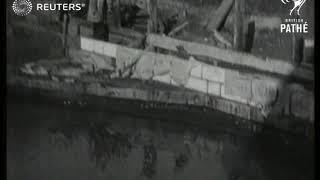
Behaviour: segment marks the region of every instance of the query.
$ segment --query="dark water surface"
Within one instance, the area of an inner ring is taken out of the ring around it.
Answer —
[[[117,179],[121,180],[154,179],[179,179],[184,180],[193,179],[210,180],[215,179],[219,180],[240,179],[270,179],[275,180],[279,179],[302,180],[313,179],[314,169],[313,145],[311,140],[284,135],[268,135],[261,133],[246,137],[208,130],[204,127],[196,127],[176,123],[172,120],[164,121],[139,118],[117,113],[93,111],[85,108],[75,107],[68,107],[12,100],[9,99],[7,107],[7,175],[9,180],[96,180]]]

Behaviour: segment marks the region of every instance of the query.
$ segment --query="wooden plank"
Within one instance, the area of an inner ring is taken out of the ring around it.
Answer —
[[[82,49],[88,51],[97,53],[105,55],[111,57],[116,57],[116,53],[118,45],[112,43],[100,41],[101,40],[95,40],[91,38],[81,36],[80,41],[81,50]],[[103,43],[103,50],[102,54],[101,51],[99,49],[95,49],[96,45],[96,44],[100,44]]]
[[[202,78],[202,74],[203,68],[202,70],[203,66],[200,64],[195,67],[191,69],[191,76],[199,78]]]
[[[188,25],[189,25],[189,22],[187,21],[183,23],[172,30],[168,33],[168,36],[171,37],[173,36],[182,30]]]
[[[205,80],[193,77],[190,77],[188,81],[185,86],[187,88],[191,89],[205,93],[207,93],[207,89],[208,89],[207,85],[207,81]]]
[[[264,104],[270,104],[275,102],[277,97],[277,91],[279,91],[281,87],[280,82],[271,81],[265,80],[256,79],[252,80],[252,98],[255,103],[266,105]]]
[[[88,51],[94,52],[115,58],[117,57],[117,50],[121,48],[121,49],[126,50],[122,52],[131,56],[127,58],[131,59],[134,57],[131,55],[137,55],[144,51],[142,50],[131,48],[126,47],[112,43],[107,42],[90,38],[86,37],[80,37],[81,50],[82,49]],[[160,60],[165,61],[170,61],[185,62],[185,60],[180,58],[168,55],[151,52],[145,52],[145,54],[149,54]],[[103,46],[103,52],[101,52],[100,47],[100,46]],[[95,47],[99,47],[98,49],[93,48]]]
[[[158,14],[157,10],[158,11],[157,7],[158,3],[158,0],[147,0],[147,7],[149,16],[148,25],[148,33],[157,33],[158,29]]]
[[[252,91],[251,87],[252,79],[247,77],[243,76],[240,75],[239,72],[228,70],[225,73],[225,94],[228,95],[234,96],[238,96],[244,99],[251,99],[252,95]]]
[[[244,13],[245,9],[245,0],[236,0],[235,3],[235,7],[234,22],[234,48],[239,51],[243,51],[244,49],[245,43],[244,24],[245,17]]]
[[[121,20],[121,16],[120,5],[120,0],[115,0],[115,5],[114,10],[113,10],[115,15],[114,18],[115,24],[117,28],[121,29],[121,22],[122,24]]]
[[[141,38],[130,42],[127,46],[131,48],[138,48],[139,49],[143,47],[144,43],[144,42],[143,38]]]
[[[69,49],[69,54],[71,61],[80,63],[83,65],[87,65],[92,70],[93,66],[95,70],[104,69],[110,70],[114,70],[113,64],[113,60],[109,57],[81,50],[71,49]]]
[[[247,99],[242,98],[239,96],[232,95],[228,94],[225,93],[225,89],[226,89],[224,84],[222,84],[221,87],[221,97],[226,99],[231,100],[235,102],[239,102],[242,103],[247,104],[249,103]]]
[[[214,36],[216,40],[217,40],[228,48],[231,48],[232,46],[232,44],[226,39],[217,31],[215,30],[213,33]]]
[[[81,80],[77,83],[70,83],[41,79],[19,76],[15,74],[16,75],[10,75],[7,81],[9,85],[20,85],[31,88],[42,89],[64,93],[94,95],[104,97],[109,97],[129,99],[136,100],[165,102],[184,105],[191,104],[199,106],[204,106],[243,118],[261,122],[260,121],[261,119],[257,118],[259,113],[257,109],[245,104],[217,97],[189,91],[184,91],[181,89],[172,90],[160,89],[155,89],[150,91],[150,89],[146,88],[139,89],[130,87],[117,87],[104,84],[103,86],[98,83],[82,82]],[[303,118],[313,118],[312,113],[314,104],[313,99],[314,99],[313,95],[308,93],[301,89],[298,93],[303,93],[301,94],[295,94],[292,98],[291,112],[296,116]]]
[[[266,104],[273,100],[274,100],[274,92],[277,89],[281,89],[284,83],[282,79],[269,76],[265,75],[261,75],[252,73],[243,73],[239,74],[238,70],[232,70],[205,64],[203,63],[199,63],[201,67],[196,66],[194,71],[191,70],[191,77],[202,79],[205,81],[209,80],[209,81],[221,83],[221,97],[232,100],[238,102],[245,103],[249,103],[253,106],[256,106],[258,104]],[[107,49],[104,53],[104,55],[116,58],[121,55],[121,59],[124,59],[129,65],[133,57],[144,51],[141,50],[129,48],[106,42],[95,40],[82,37],[80,42],[85,42],[89,43],[89,46],[85,46],[81,48],[89,48],[94,47],[96,43],[100,44],[102,42],[105,50]],[[177,57],[151,52],[145,52],[142,58],[154,59],[161,64],[165,64],[162,62],[168,62],[170,65],[170,62],[186,62],[185,60]],[[198,86],[196,82],[194,85],[188,85],[187,88],[195,89],[202,92],[207,93],[207,88],[202,88],[206,85],[200,85],[198,89],[194,86]],[[231,74],[238,74],[232,78],[226,78],[225,71],[229,71],[228,76]],[[172,80],[165,83],[172,85],[179,85]],[[165,68],[170,70],[170,67]],[[217,95],[216,93],[211,95]]]
[[[168,84],[172,83],[171,82],[171,78],[169,74],[167,74],[165,75],[154,76],[153,79],[153,80]]]
[[[64,13],[63,18],[63,45],[64,55],[67,56],[68,56],[67,43],[68,29],[70,18],[68,14],[66,13]]]
[[[122,27],[121,29],[118,28],[113,26],[109,26],[109,29],[110,33],[117,34],[118,34],[125,37],[138,38],[143,38],[145,35],[139,32],[135,31],[134,30]]]
[[[232,8],[234,1],[235,0],[223,0],[218,9],[214,11],[210,15],[208,23],[206,26],[208,29],[213,31],[215,30],[219,30],[223,25],[229,13]]]
[[[250,53],[252,49],[254,42],[255,32],[256,26],[254,21],[249,21],[248,24],[247,30],[245,36],[246,34],[245,45],[244,52]]]
[[[310,71],[297,67],[290,63],[283,60],[276,59],[270,58],[263,58],[259,57],[246,53],[233,51],[233,50],[222,49],[217,47],[191,42],[165,37],[154,34],[149,34],[147,37],[147,43],[153,45],[153,46],[170,50],[177,51],[176,46],[182,46],[189,53],[193,55],[206,56],[216,59],[216,60],[232,64],[245,66],[259,70],[278,74],[287,76],[292,75],[296,77],[301,78],[305,80],[314,80],[314,75],[313,71]],[[306,73],[297,73],[297,71],[302,72]]]
[[[202,68],[202,76],[200,76],[204,79],[216,82],[224,83],[225,81],[225,69],[218,67],[214,66],[210,66],[203,64],[201,64]]]
[[[220,93],[221,89],[221,83],[214,82],[208,81],[208,94],[219,96],[221,96],[221,91]]]
[[[150,65],[146,67],[152,67],[154,64],[153,56],[150,54],[146,54],[146,52],[153,48],[150,46],[148,46],[144,51],[140,51],[139,54],[135,55],[136,56],[131,57],[130,61],[133,63],[121,70],[130,77],[134,70],[135,72],[139,71],[139,74],[141,75],[140,73],[144,74],[145,76],[139,76],[142,78],[143,77],[148,76],[152,77],[153,73],[153,69],[147,69],[145,68],[145,64],[149,64]],[[143,61],[139,64],[144,64],[142,67],[138,65],[139,61]],[[122,52],[118,53],[119,54]]]
[[[228,112],[228,113],[236,116],[239,117],[247,119],[252,119],[250,116],[250,106],[236,102],[230,101],[218,100],[216,104],[215,109],[219,110],[223,112]]]

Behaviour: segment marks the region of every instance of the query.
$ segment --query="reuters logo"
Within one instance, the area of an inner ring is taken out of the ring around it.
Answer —
[[[25,16],[29,14],[32,10],[32,2],[31,4],[30,0],[15,0],[13,3],[12,7],[15,14],[21,16]]]

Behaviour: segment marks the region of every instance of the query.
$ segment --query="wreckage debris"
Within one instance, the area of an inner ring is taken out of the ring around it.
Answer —
[[[23,82],[13,80],[14,83],[19,82],[29,87],[41,87],[47,89],[61,90],[67,87],[82,94],[94,95],[157,102],[148,104],[147,108],[154,110],[158,103],[177,104],[189,106],[200,106],[205,111],[216,110],[242,118],[262,123],[268,120],[271,113],[278,112],[276,116],[291,116],[313,122],[313,94],[310,89],[314,80],[314,73],[310,69],[300,65],[304,58],[304,53],[294,54],[294,63],[275,58],[261,57],[246,53],[252,51],[256,21],[253,16],[247,17],[245,1],[223,0],[220,5],[205,18],[204,29],[211,32],[204,36],[197,36],[187,31],[195,24],[190,15],[195,13],[187,8],[180,12],[167,13],[163,5],[169,3],[156,0],[142,1],[117,1],[112,3],[107,1],[107,13],[122,15],[113,24],[109,22],[104,11],[106,7],[103,0],[90,1],[86,22],[79,25],[80,33],[80,49],[69,48],[68,42],[64,41],[68,58],[56,63],[43,63],[39,62],[27,63],[20,69],[22,74],[17,79],[28,77],[28,81]],[[281,105],[275,106],[276,102],[280,101],[277,96],[284,90],[290,91],[290,97],[285,97]],[[147,34],[133,30],[137,20],[147,28]],[[193,42],[183,40],[186,34],[195,36],[202,41]],[[122,85],[120,82],[128,82],[137,81],[141,82],[141,86]],[[75,21],[71,15],[70,22],[66,20],[64,36],[69,35],[67,24]],[[305,105],[298,110],[292,111],[299,106],[286,107],[292,102]],[[222,44],[222,49],[210,43],[214,37],[216,44]],[[300,88],[299,92],[292,88],[290,84],[297,84]],[[236,21],[231,28],[226,26],[228,21]],[[109,37],[107,39],[94,36],[98,34]],[[296,48],[304,49],[297,40]],[[108,25],[108,30],[96,28]],[[287,77],[293,77],[290,82],[286,82]],[[163,88],[150,88],[158,85]],[[232,36],[227,35],[226,31],[231,32]],[[171,5],[180,5],[177,1]],[[88,29],[88,33],[81,33]]]

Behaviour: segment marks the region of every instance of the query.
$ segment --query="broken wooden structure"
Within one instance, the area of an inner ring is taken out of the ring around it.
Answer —
[[[149,14],[148,20],[145,24],[147,32],[138,32],[130,28],[121,26],[121,19],[116,22],[116,26],[109,26],[108,41],[94,39],[94,29],[91,24],[80,23],[80,49],[70,48],[68,52],[69,60],[67,64],[65,59],[57,61],[43,61],[28,63],[19,69],[19,73],[10,70],[8,78],[8,85],[14,87],[22,87],[42,90],[87,101],[83,97],[91,96],[97,98],[113,98],[121,100],[136,101],[142,104],[148,104],[148,109],[168,109],[172,106],[188,111],[185,107],[196,107],[202,109],[201,113],[206,110],[231,116],[235,118],[244,119],[254,123],[271,125],[277,128],[294,131],[297,126],[309,127],[314,121],[314,95],[313,90],[314,74],[313,70],[296,62],[292,62],[277,58],[264,57],[250,54],[253,41],[255,25],[244,12],[244,0],[224,0],[216,11],[206,19],[204,29],[209,31],[208,39],[213,38],[225,47],[220,47],[203,42],[194,42],[178,38],[177,34],[193,24],[185,20],[170,28],[166,36],[164,18],[159,15],[159,7],[161,7],[161,1],[155,0],[147,0],[140,4]],[[237,23],[234,23],[234,32],[233,41],[228,40],[221,30],[231,10],[235,5]],[[121,14],[118,0],[115,8],[116,14]],[[301,55],[293,56],[302,59]],[[302,48],[298,44],[295,48]]]

